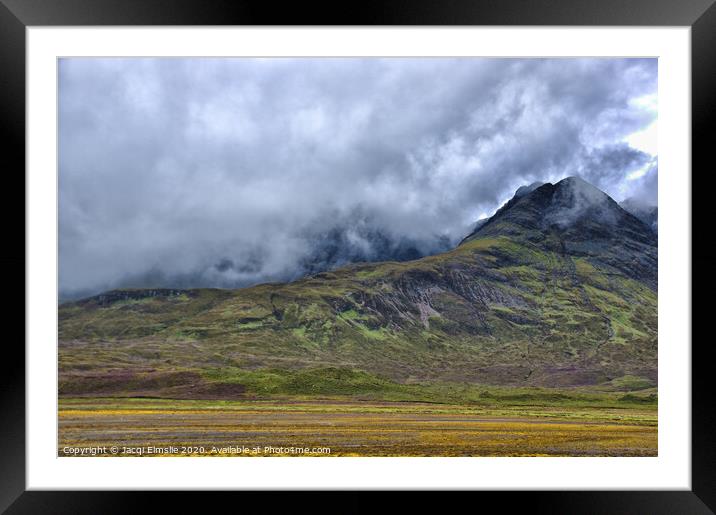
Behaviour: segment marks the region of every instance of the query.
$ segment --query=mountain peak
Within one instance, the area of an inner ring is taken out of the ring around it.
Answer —
[[[626,276],[642,280],[652,287],[656,287],[657,242],[655,234],[649,226],[625,210],[607,194],[579,177],[567,177],[554,184],[546,183],[530,190],[532,184],[516,195],[460,244],[483,238],[507,237],[513,240],[535,245],[563,256],[587,258],[596,265],[622,273]]]
[[[607,194],[595,186],[578,176],[569,176],[555,183],[555,187],[561,190],[569,191],[588,200],[595,201],[600,201],[611,198]]]
[[[569,176],[557,182],[556,184],[573,185],[587,186],[599,190],[597,188],[586,181],[579,176]]]
[[[605,193],[591,184],[578,177],[568,177],[554,184],[554,190],[551,201],[545,212],[545,222],[565,228],[585,218],[589,218],[596,222],[612,225],[618,222],[622,214],[618,204]]]
[[[511,236],[517,228],[542,231],[551,230],[565,230],[581,222],[586,222],[596,225],[612,226],[623,222],[625,217],[634,218],[606,193],[578,176],[569,176],[553,184],[537,182],[518,188],[513,197],[498,210],[493,216],[477,226],[473,232],[464,241],[471,239],[479,232],[494,231],[499,222],[503,222],[502,230],[505,230],[504,223],[514,226],[508,231]]]

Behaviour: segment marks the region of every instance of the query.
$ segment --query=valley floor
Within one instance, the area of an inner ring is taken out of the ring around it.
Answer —
[[[281,399],[226,401],[113,398],[60,398],[58,456],[446,456],[657,456],[657,405],[640,407],[504,406],[455,405],[432,403],[290,398]]]

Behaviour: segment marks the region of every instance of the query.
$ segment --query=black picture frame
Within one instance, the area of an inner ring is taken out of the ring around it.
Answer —
[[[4,174],[5,199],[2,204],[6,250],[0,259],[6,270],[17,270],[25,265],[25,229],[16,222],[20,208],[24,214],[25,124],[25,30],[27,26],[138,25],[522,25],[691,26],[692,76],[692,163],[691,182],[698,176],[699,188],[692,188],[692,234],[704,237],[692,242],[692,266],[701,270],[715,261],[712,249],[695,255],[695,247],[708,248],[711,233],[708,214],[710,188],[703,187],[716,135],[713,122],[716,107],[716,0],[452,0],[444,3],[427,0],[396,1],[352,0],[328,4],[288,2],[280,7],[265,0],[67,0],[0,0],[0,127]],[[511,506],[522,503],[533,513],[713,513],[716,509],[716,416],[713,407],[713,381],[708,351],[712,338],[697,338],[694,330],[702,324],[711,302],[696,302],[698,292],[714,291],[714,274],[700,274],[692,289],[692,491],[595,492],[479,492],[480,502],[492,500]],[[132,513],[167,508],[167,503],[178,503],[184,513],[209,507],[200,493],[164,492],[56,492],[25,491],[25,354],[18,338],[6,338],[3,345],[0,399],[0,510],[10,514],[31,513]],[[6,273],[7,327],[17,328],[25,305],[19,301],[20,273]],[[342,504],[341,512],[370,509],[383,501],[353,493]],[[330,503],[314,501],[316,493],[291,493],[288,502],[308,505],[312,511],[332,510]],[[265,502],[265,494],[242,492],[242,502]],[[411,502],[425,503],[422,493],[412,493]],[[287,496],[272,494],[273,503]],[[454,504],[463,499],[452,497]]]

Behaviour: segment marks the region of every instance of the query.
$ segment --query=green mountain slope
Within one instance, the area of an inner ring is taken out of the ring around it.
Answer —
[[[509,386],[648,388],[657,384],[657,282],[656,241],[653,232],[600,191],[576,178],[521,192],[452,251],[414,261],[355,265],[285,284],[267,284],[239,290],[117,290],[59,307],[59,338],[60,392],[67,395],[128,393],[193,397],[230,396],[250,392],[338,393],[387,389],[410,383],[460,383]]]

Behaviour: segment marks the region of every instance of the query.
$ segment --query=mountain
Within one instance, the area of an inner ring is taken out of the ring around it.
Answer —
[[[655,236],[646,224],[620,207],[612,198],[578,177],[568,177],[555,185],[547,184],[538,187],[527,195],[516,195],[476,232],[466,238],[463,243],[476,238],[507,236],[513,240],[537,245],[544,250],[561,255],[587,259],[602,270],[618,273],[648,283],[656,291],[657,271],[657,242]]]
[[[574,177],[523,189],[453,250],[411,261],[351,265],[284,284],[265,284],[238,290],[196,289],[118,290],[59,306],[60,394],[130,394],[195,397],[209,396],[230,397],[246,391],[274,391],[277,383],[305,393],[330,393],[358,383],[369,390],[379,384],[440,382],[493,385],[600,388],[617,385],[655,386],[657,375],[657,239],[650,227],[618,205],[613,199],[583,180]]]
[[[646,224],[656,233],[658,232],[658,210],[657,206],[648,203],[632,197],[625,200],[619,205],[628,212],[638,218]]]

